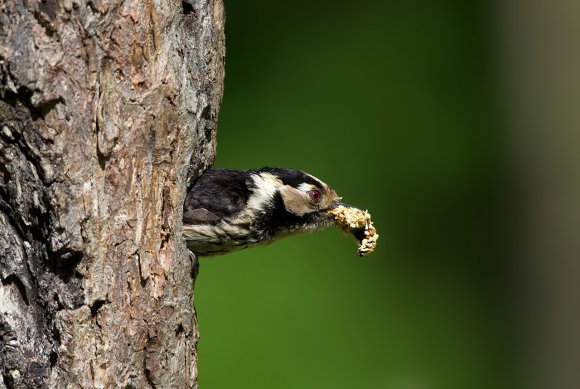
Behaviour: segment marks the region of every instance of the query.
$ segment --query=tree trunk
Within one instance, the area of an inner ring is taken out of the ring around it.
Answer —
[[[194,264],[187,253],[181,230],[182,207],[187,182],[212,164],[215,152],[215,125],[223,88],[224,18],[222,0],[150,1],[88,0],[3,1],[0,5],[0,366],[0,388],[195,387],[197,328],[193,303]]]

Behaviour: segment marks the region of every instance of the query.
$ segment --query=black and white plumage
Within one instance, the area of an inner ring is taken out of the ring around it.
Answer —
[[[204,256],[221,254],[269,242],[274,239],[293,234],[312,231],[334,225],[333,217],[327,211],[340,205],[340,199],[332,188],[318,179],[302,171],[293,169],[265,168],[250,170],[240,170],[215,168],[207,171],[199,177],[187,194],[184,205],[183,228],[188,247],[194,254]]]

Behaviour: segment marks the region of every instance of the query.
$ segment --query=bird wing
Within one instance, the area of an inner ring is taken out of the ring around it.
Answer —
[[[230,169],[220,169],[217,168],[208,170],[200,176],[188,193],[184,205],[184,212],[183,219],[185,224],[215,224],[224,218],[233,216],[240,212],[245,206],[250,195],[249,182],[251,180],[249,172]]]
[[[216,214],[211,212],[204,208],[195,209],[184,211],[183,218],[184,223],[192,225],[205,224],[214,224],[218,222],[221,218]]]

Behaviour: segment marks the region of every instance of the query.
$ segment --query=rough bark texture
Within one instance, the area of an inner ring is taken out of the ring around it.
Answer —
[[[0,388],[59,387],[75,388],[142,387],[195,387],[197,329],[193,304],[194,262],[188,257],[181,231],[181,209],[187,181],[212,164],[215,151],[215,124],[222,92],[224,47],[224,15],[221,0],[156,1],[85,0],[4,1],[0,6]]]

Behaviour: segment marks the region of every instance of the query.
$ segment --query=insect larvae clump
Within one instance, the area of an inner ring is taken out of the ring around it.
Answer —
[[[359,242],[359,246],[357,254],[360,256],[364,256],[374,251],[376,247],[379,235],[377,234],[372,222],[370,213],[353,207],[340,206],[329,211],[334,216],[337,226],[345,232],[353,234]]]

